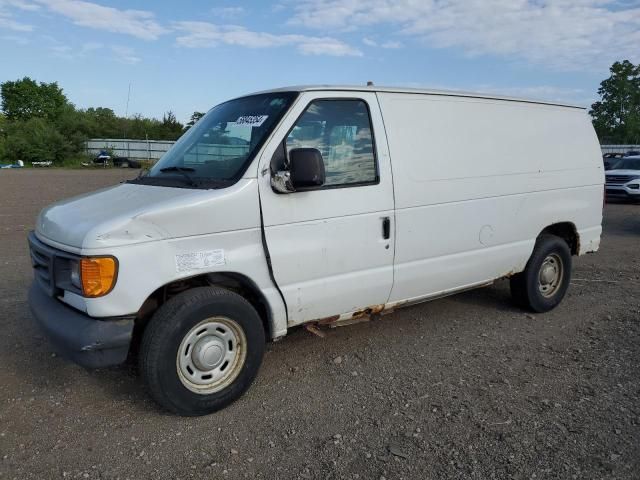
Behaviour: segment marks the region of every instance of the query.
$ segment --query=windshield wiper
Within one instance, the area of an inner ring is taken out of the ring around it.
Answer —
[[[195,168],[187,167],[172,166],[168,167],[162,168],[159,171],[163,173],[168,172],[178,172],[182,174],[192,187],[195,185],[195,180],[186,172],[195,172]]]

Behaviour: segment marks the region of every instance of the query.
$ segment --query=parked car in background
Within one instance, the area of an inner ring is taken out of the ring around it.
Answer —
[[[102,164],[104,165],[108,164],[112,157],[110,153],[109,152],[105,150],[101,150],[98,155],[94,158],[93,162],[96,164]]]
[[[92,163],[107,166],[111,163],[114,167],[129,168],[141,168],[141,162],[137,160],[133,160],[126,157],[113,156],[108,152],[106,150],[102,150],[94,159]]]
[[[604,177],[600,146],[589,116],[583,108],[547,102],[453,92],[396,88],[311,86],[278,89],[236,98],[209,110],[145,175],[116,186],[57,203],[42,211],[29,238],[35,278],[28,297],[34,317],[61,353],[84,366],[97,367],[122,363],[132,347],[139,350],[140,372],[153,398],[170,411],[185,415],[201,415],[220,409],[241,396],[255,378],[265,350],[265,340],[283,337],[292,327],[348,324],[416,303],[491,284],[497,279],[509,278],[513,300],[524,309],[543,313],[558,306],[570,286],[572,257],[597,251],[600,243]],[[474,145],[473,154],[451,145]]]
[[[632,199],[640,199],[640,155],[636,156],[628,156],[618,160],[613,169],[606,171],[605,179],[606,183],[606,194],[612,196],[620,196]]]
[[[615,166],[620,159],[624,157],[624,153],[605,153],[603,156],[603,160],[604,168],[605,170],[609,170]]]
[[[23,168],[24,166],[24,162],[21,160],[17,160],[17,161],[11,164],[0,164],[0,169],[19,168]]]
[[[140,161],[130,159],[126,157],[114,157],[112,162],[114,167],[129,168],[141,168],[141,164]]]

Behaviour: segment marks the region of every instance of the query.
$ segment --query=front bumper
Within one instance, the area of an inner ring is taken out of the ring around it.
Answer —
[[[629,182],[628,184],[621,185],[615,184],[617,185],[608,184],[610,185],[605,185],[605,190],[607,195],[616,196],[621,196],[633,198],[640,198],[640,188],[634,188],[640,183],[640,179]]]
[[[123,363],[127,357],[131,341],[134,324],[133,318],[118,318],[96,319],[67,306],[55,298],[47,294],[36,280],[31,285],[28,298],[31,311],[36,321],[59,353],[64,357],[69,359],[82,366],[92,368],[104,367]]]

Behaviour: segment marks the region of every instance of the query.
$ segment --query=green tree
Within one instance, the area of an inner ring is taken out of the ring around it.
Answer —
[[[161,132],[160,133],[162,140],[175,140],[181,136],[185,127],[179,122],[177,120],[175,115],[172,111],[168,111],[163,115]]]
[[[13,162],[17,160],[30,161],[50,161],[58,163],[63,161],[69,156],[77,152],[77,146],[66,138],[49,122],[45,119],[39,118],[32,118],[28,120],[12,122],[8,127],[5,145],[7,160]]]
[[[623,144],[640,143],[640,65],[635,65],[627,60],[613,63],[610,69],[611,75],[601,83],[597,93],[601,99],[593,104],[589,112],[593,119],[593,123],[601,143],[614,143]]]
[[[61,88],[55,82],[51,83],[37,82],[28,77],[14,81],[6,81],[0,85],[0,92],[2,99],[2,110],[9,121],[24,121],[34,118],[45,118],[54,122],[58,117],[68,101]]]
[[[199,120],[206,114],[202,112],[195,111],[191,116],[189,122],[187,122],[185,126],[185,130],[186,130],[193,126]]]
[[[6,136],[7,122],[6,118],[4,114],[0,113],[0,161],[4,160],[6,153]]]
[[[184,131],[182,123],[178,122],[174,113],[169,110],[161,120],[135,115],[129,118],[118,117],[112,109],[101,107],[84,109],[78,109],[70,103],[57,83],[43,83],[24,76],[22,80],[8,81],[0,84],[2,107],[0,114],[0,160],[12,162],[16,160],[33,161],[52,161],[58,163],[83,152],[85,141],[90,138],[118,138],[176,140]]]

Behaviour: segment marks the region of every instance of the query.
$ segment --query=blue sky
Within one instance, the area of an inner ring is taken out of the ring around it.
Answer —
[[[224,99],[267,88],[308,83],[363,84],[372,79],[376,84],[480,91],[571,102],[586,105],[595,100],[597,87],[613,61],[625,58],[640,64],[640,0],[283,0],[272,2],[195,1],[53,0],[0,0],[0,81],[28,76],[41,81],[57,81],[77,107],[107,106],[124,116],[129,83],[132,89],[128,113],[158,116],[170,109],[184,122],[194,110],[205,111]]]

